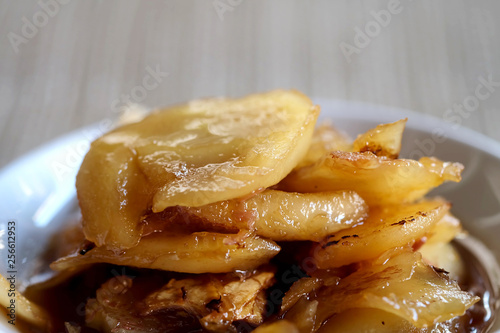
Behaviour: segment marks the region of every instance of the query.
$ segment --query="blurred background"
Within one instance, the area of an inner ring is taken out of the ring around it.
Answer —
[[[278,88],[296,88],[315,98],[348,99],[405,108],[435,116],[476,130],[500,141],[500,1],[441,1],[383,0],[362,1],[238,0],[176,1],[60,0],[18,1],[0,0],[0,167],[38,145],[62,134],[100,120],[116,118],[119,109],[131,103],[139,103],[151,107],[168,105],[200,97],[225,95],[236,96]]]

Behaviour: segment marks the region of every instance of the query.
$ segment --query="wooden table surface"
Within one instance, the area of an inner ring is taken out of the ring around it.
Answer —
[[[116,117],[121,106],[134,102],[150,106],[166,105],[204,96],[224,95],[235,96],[278,88],[296,88],[311,96],[356,100],[405,108],[429,114],[470,127],[500,141],[500,42],[500,1],[434,1],[390,0],[370,1],[210,0],[206,1],[64,0],[16,1],[0,0],[0,167],[49,139],[99,120]]]

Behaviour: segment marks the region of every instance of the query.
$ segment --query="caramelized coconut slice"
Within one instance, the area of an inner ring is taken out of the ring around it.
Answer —
[[[443,216],[444,217],[437,222],[426,236],[425,243],[423,244],[447,243],[451,241],[456,237],[462,234],[464,234],[460,220],[459,220],[449,212]]]
[[[148,289],[147,282],[140,279],[135,279],[125,276],[117,276],[107,281],[97,290],[95,298],[88,300],[85,309],[85,320],[87,326],[103,333],[172,333],[193,331],[201,328],[196,317],[187,312],[182,309],[174,309],[157,316],[141,316],[138,307],[139,301],[147,295]]]
[[[315,129],[309,149],[306,155],[296,167],[296,169],[313,164],[334,151],[355,152],[364,152],[369,151],[378,156],[385,156],[391,158],[397,158],[401,148],[401,142],[403,133],[407,119],[403,119],[392,123],[379,125],[358,136],[354,142],[353,142],[344,134],[339,131],[329,123],[323,123]]]
[[[363,152],[368,151],[373,153],[378,156],[384,156],[393,159],[398,157],[401,149],[401,145],[402,137],[407,119],[403,119],[392,123],[382,124],[358,136],[353,144],[353,151],[358,152]]]
[[[246,200],[230,200],[193,208],[185,208],[186,213],[195,217],[214,227],[237,229],[247,229],[253,231],[258,235],[278,241],[305,240],[319,241],[328,235],[362,221],[367,216],[367,207],[362,198],[353,191],[346,191],[302,194],[271,190],[267,190]]]
[[[321,268],[337,267],[361,261],[375,258],[390,249],[411,244],[425,236],[440,219],[446,214],[450,207],[447,202],[435,199],[415,204],[388,206],[373,208],[366,221],[362,224],[349,229],[342,230],[330,236],[323,242],[317,245],[313,251],[317,266]]]
[[[26,322],[44,331],[51,331],[50,317],[44,308],[39,306],[26,298],[16,289],[16,281],[15,273],[13,276],[9,274],[5,277],[0,274],[0,304],[6,313],[2,312],[3,319],[7,322],[15,324],[11,325],[14,327],[18,322],[15,317],[20,318]]]
[[[319,110],[306,96],[294,91],[274,91],[269,93],[252,95],[239,99],[214,99],[202,100],[152,113],[141,121],[121,127],[96,140],[84,160],[77,177],[77,191],[83,217],[85,237],[99,246],[108,245],[118,249],[130,248],[137,244],[141,234],[139,219],[150,207],[155,213],[176,205],[194,207],[248,195],[256,190],[274,185],[286,176],[304,156],[309,146]]]
[[[300,333],[300,332],[296,326],[290,322],[285,320],[281,320],[267,324],[262,325],[256,328],[253,332],[254,333]]]
[[[143,309],[141,313],[144,316],[152,315],[168,311],[181,309],[198,318],[203,328],[209,331],[220,332],[233,331],[232,322],[243,321],[252,325],[257,325],[263,322],[266,302],[265,290],[274,283],[274,271],[261,271],[248,276],[243,276],[239,279],[225,277],[219,278],[213,275],[201,276],[192,279],[172,280],[164,287],[148,296],[143,302]]]
[[[467,316],[458,317],[423,328],[418,328],[413,325],[407,320],[399,316],[389,312],[373,308],[360,308],[358,309],[352,309],[344,311],[340,314],[332,317],[316,332],[319,333],[392,333],[396,332],[415,333],[455,333],[466,332],[468,325],[469,325]]]
[[[451,242],[455,237],[464,235],[460,221],[450,213],[447,213],[444,217],[435,224],[422,240],[422,246],[417,249],[422,255],[426,262],[436,267],[440,267],[449,272],[450,277],[461,282],[465,276],[466,268],[458,252]]]
[[[359,153],[355,152],[342,152],[338,151],[331,153],[313,165],[304,167],[294,171],[283,180],[280,185],[282,189],[289,191],[306,192],[316,192],[346,190],[356,191],[369,205],[382,205],[404,203],[410,203],[422,197],[433,188],[448,180],[457,182],[461,179],[460,174],[464,166],[458,163],[443,162],[434,158],[423,158],[419,161],[400,159],[393,160],[383,156],[379,157],[370,152]]]
[[[314,131],[310,146],[305,156],[296,167],[296,169],[305,166],[313,164],[328,154],[333,151],[352,151],[352,140],[344,134],[335,128],[332,124],[326,122],[319,125]]]
[[[460,282],[465,281],[467,269],[465,264],[456,248],[450,243],[426,243],[418,250],[422,255],[423,259],[429,264],[433,266],[442,268],[448,272],[451,278]]]
[[[81,265],[100,263],[107,263],[134,267],[156,269],[187,273],[218,273],[252,269],[266,263],[279,252],[280,247],[272,241],[252,236],[244,238],[239,235],[233,235],[204,232],[200,232],[187,235],[160,233],[144,237],[137,246],[120,252],[116,252],[107,246],[96,247],[83,254],[77,253],[60,259],[51,264],[51,268],[57,270],[73,269]]]
[[[260,270],[239,275],[233,274],[217,275],[209,274],[196,276],[179,280],[173,279],[159,289],[149,292],[146,280],[137,281],[125,276],[118,276],[107,281],[96,293],[96,298],[88,301],[86,308],[86,323],[91,327],[106,332],[181,332],[196,331],[202,329],[213,332],[236,332],[236,325],[249,327],[262,323],[266,301],[265,294],[266,290],[274,281],[274,272],[270,270]]]
[[[409,322],[413,326],[420,328],[430,326],[464,314],[467,309],[480,299],[460,290],[456,283],[448,278],[447,274],[424,263],[419,253],[408,251],[397,253],[391,257],[394,252],[390,251],[373,261],[366,262],[355,272],[344,278],[337,284],[333,284],[316,289],[306,296],[302,296],[283,317],[295,323],[296,314],[304,313],[311,310],[308,307],[311,302],[317,301],[317,310],[308,316],[314,320],[314,325],[309,332],[313,332],[320,328],[327,319],[336,317],[341,318],[344,312],[350,309],[378,309],[398,316]],[[363,323],[352,323],[356,327],[363,327]],[[364,320],[362,315],[355,320]]]

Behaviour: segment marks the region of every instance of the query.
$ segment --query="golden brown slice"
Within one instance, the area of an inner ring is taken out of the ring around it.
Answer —
[[[311,294],[318,290],[325,284],[324,280],[314,277],[305,277],[296,281],[290,288],[286,293],[282,300],[280,315],[284,313],[291,309],[301,298],[308,298],[310,294]],[[338,279],[335,284],[339,282]]]
[[[185,207],[187,215],[193,215],[211,225],[229,228],[252,230],[258,235],[278,241],[305,240],[319,241],[328,235],[362,221],[367,215],[367,207],[362,198],[352,191],[327,192],[302,194],[271,190],[267,190],[253,196],[246,200],[230,200],[193,208]]]
[[[313,251],[317,266],[321,268],[337,267],[365,260],[376,258],[389,249],[405,246],[419,240],[426,235],[439,220],[446,214],[450,207],[447,202],[440,200],[429,200],[414,204],[378,207],[371,210],[368,218],[363,224],[337,232],[315,247]]]
[[[467,276],[467,269],[459,253],[452,243],[426,243],[418,250],[422,255],[423,259],[429,264],[433,266],[442,268],[448,272],[451,278],[460,282]]]
[[[252,236],[244,238],[237,235],[203,232],[188,234],[190,235],[158,233],[143,238],[138,245],[132,248],[118,252],[106,246],[94,248],[83,254],[78,253],[62,258],[51,264],[51,268],[57,270],[71,269],[77,266],[98,263],[108,263],[127,266],[188,273],[217,273],[253,269],[267,262],[280,251],[280,247],[272,241]]]
[[[436,223],[422,240],[422,246],[418,250],[422,255],[426,262],[434,266],[443,268],[450,273],[450,277],[460,281],[465,275],[465,267],[460,255],[454,246],[450,242],[456,237],[464,234],[462,228],[460,221],[450,213],[447,213],[443,218]]]
[[[442,219],[437,222],[426,236],[425,244],[438,243],[447,243],[449,242],[459,235],[463,233],[463,229],[459,220],[449,212],[444,215]]]
[[[119,247],[131,247],[137,243],[141,232],[138,222],[152,198],[148,179],[139,169],[135,152],[121,143],[107,143],[103,137],[92,143],[91,149],[86,156],[77,176],[77,194],[83,218],[83,230],[86,238],[99,245],[109,244]]]
[[[371,308],[356,308],[344,311],[339,314],[334,316],[326,321],[317,331],[317,333],[395,333],[399,332],[412,333],[423,333],[423,332],[401,317],[397,315],[379,309]]]
[[[141,121],[118,128],[93,142],[90,150],[84,159],[77,178],[77,190],[84,222],[84,231],[87,238],[99,246],[108,245],[120,249],[125,249],[136,245],[140,238],[139,217],[150,208],[155,212],[159,212],[170,206],[180,205],[194,207],[248,195],[254,191],[276,184],[290,172],[303,157],[308,149],[319,109],[305,96],[298,92],[277,90],[268,93],[252,95],[239,99],[210,99],[197,101],[152,113]]]
[[[288,191],[307,192],[316,192],[346,190],[356,191],[369,205],[382,205],[412,202],[422,197],[433,188],[448,180],[459,182],[463,167],[460,163],[443,162],[434,158],[423,158],[419,161],[400,159],[393,160],[386,157],[379,157],[370,152],[359,153],[355,152],[333,152],[313,165],[304,167],[294,171],[281,182],[281,188]]]
[[[280,320],[271,323],[262,325],[256,328],[253,332],[254,333],[298,333],[300,332],[295,325],[288,321],[284,320]]]
[[[393,159],[398,158],[401,148],[402,137],[407,119],[403,119],[392,123],[378,125],[378,126],[358,136],[353,144],[353,152],[363,152],[368,151],[373,153],[378,156],[384,156]]]
[[[450,280],[445,273],[428,265],[423,262],[419,253],[408,251],[397,253],[390,251],[373,261],[366,262],[357,271],[342,279],[339,283],[316,289],[307,296],[302,296],[301,300],[309,300],[305,302],[297,302],[283,317],[290,320],[288,313],[304,313],[309,310],[306,306],[314,301],[318,302],[316,312],[309,314],[315,323],[309,332],[314,332],[322,326],[325,321],[338,315],[340,319],[345,310],[370,308],[382,310],[400,317],[419,328],[433,325],[464,314],[467,309],[480,299],[460,289],[455,281]]]
[[[313,164],[332,151],[352,151],[352,140],[338,130],[331,124],[327,122],[324,122],[317,127],[314,131],[309,149],[304,157],[296,167],[297,168]]]
[[[149,281],[145,281],[141,277],[133,279],[127,276],[116,276],[103,284],[96,292],[96,297],[88,300],[85,307],[85,322],[87,326],[100,332],[107,333],[123,332],[144,333],[187,332],[201,328],[197,319],[193,314],[186,312],[183,308],[173,309],[160,315],[140,316],[140,302],[150,291]]]
[[[359,308],[343,311],[341,314],[331,317],[316,333],[395,333],[403,332],[408,333],[460,333],[469,331],[469,324],[466,316],[456,318],[442,322],[423,328],[417,328],[408,321],[401,317],[392,313],[374,308]]]
[[[142,305],[141,317],[164,313],[169,311],[182,309],[198,318],[202,327],[206,330],[212,332],[226,332],[234,330],[233,322],[243,321],[247,327],[263,323],[266,303],[266,289],[274,283],[274,272],[269,270],[255,272],[247,276],[222,276],[206,275],[178,280],[173,279],[166,285],[145,298]]]
[[[237,327],[243,331],[263,322],[266,304],[265,290],[274,283],[274,271],[270,269],[260,269],[252,272],[221,274],[206,274],[177,279],[172,279],[159,285],[157,279],[153,281],[149,278],[137,278],[133,279],[126,276],[117,276],[107,281],[96,291],[96,298],[88,301],[86,307],[86,322],[88,326],[104,332],[171,332],[236,332]]]
[[[3,310],[0,316],[3,316],[3,319],[14,327],[18,324],[19,327],[19,318],[32,325],[44,331],[50,331],[50,318],[46,310],[24,297],[16,288],[16,275],[7,274],[6,277],[0,275],[0,304]]]

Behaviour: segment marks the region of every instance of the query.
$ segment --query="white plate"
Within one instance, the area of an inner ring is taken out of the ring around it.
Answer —
[[[462,182],[458,184],[452,183],[443,185],[433,193],[443,195],[453,203],[453,213],[460,217],[466,229],[486,244],[499,259],[500,253],[500,144],[493,140],[471,130],[451,124],[436,118],[405,110],[354,102],[320,99],[315,100],[322,108],[321,119],[331,119],[337,127],[354,136],[380,123],[389,122],[408,117],[408,122],[403,141],[402,156],[416,158],[425,155],[433,155],[445,160],[462,162],[466,167]],[[32,273],[40,268],[41,262],[37,259],[45,247],[50,236],[56,232],[63,223],[74,216],[77,209],[74,186],[76,173],[91,140],[100,133],[95,125],[74,132],[48,143],[10,164],[0,171],[0,233],[6,230],[7,222],[12,220],[16,221],[17,260],[16,265],[18,289],[22,290],[26,285],[33,282]],[[7,270],[6,234],[1,234],[0,239],[0,274],[6,274]],[[11,325],[0,323],[0,329],[4,332],[15,332]],[[496,322],[494,332],[500,332],[500,322]]]

